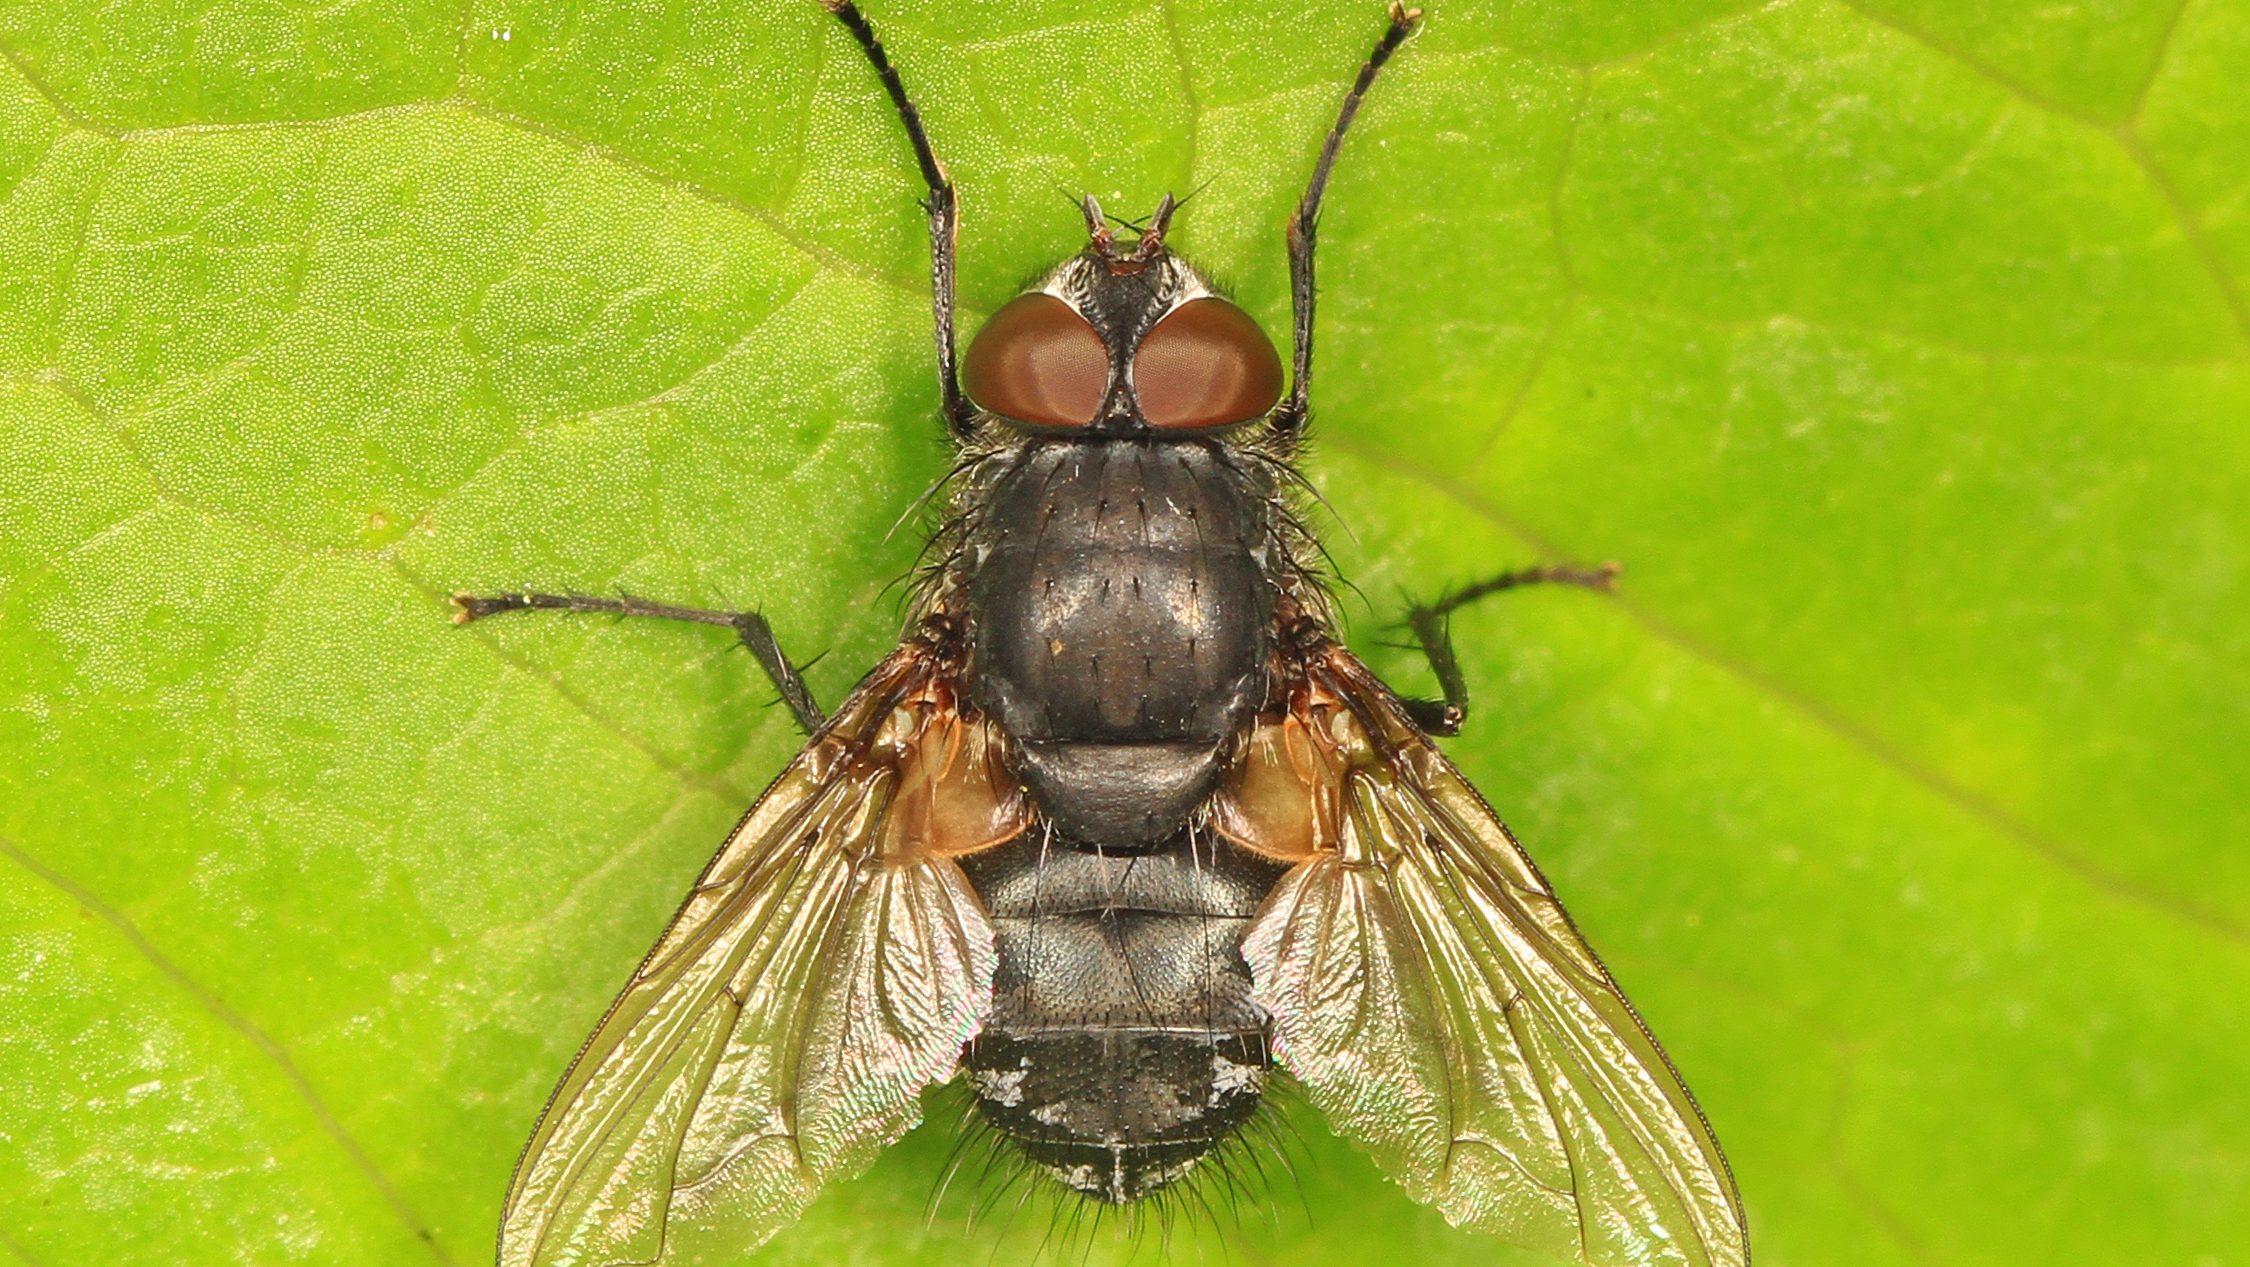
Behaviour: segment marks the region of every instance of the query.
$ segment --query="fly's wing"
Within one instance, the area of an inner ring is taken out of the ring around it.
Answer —
[[[1279,882],[1243,942],[1258,998],[1273,1016],[1276,1057],[1341,1133],[1358,1140],[1416,1199],[1436,1205],[1452,1223],[1595,1267],[1740,1267],[1749,1260],[1745,1228],[1732,1178],[1710,1129],[1668,1059],[1572,924],[1541,875],[1480,795],[1408,720],[1389,691],[1350,654],[1334,646],[1317,655],[1287,717],[1262,723],[1213,812],[1220,829],[1243,845],[1301,862]]]
[[[919,1092],[950,1077],[989,1004],[995,957],[990,925],[953,856],[1016,835],[1030,815],[983,723],[960,717],[929,645],[911,642],[870,676],[737,826],[556,1089],[519,1163],[503,1213],[499,1267],[678,1263],[739,1254],[795,1219],[825,1181],[857,1172],[920,1119]]]

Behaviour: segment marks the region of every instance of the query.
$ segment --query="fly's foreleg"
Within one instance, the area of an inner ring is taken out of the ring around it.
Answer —
[[[1312,364],[1316,286],[1314,268],[1321,204],[1344,139],[1379,71],[1420,22],[1421,12],[1394,1],[1388,5],[1388,24],[1353,82],[1321,147],[1310,180],[1288,224],[1286,236],[1291,281],[1293,349],[1291,382],[1287,395],[1274,413],[1272,425],[1284,440],[1294,442],[1302,432],[1309,409],[1309,383]]]
[[[768,622],[756,611],[729,612],[657,603],[629,596],[613,598],[523,592],[485,596],[458,593],[452,596],[456,622],[461,624],[512,611],[545,610],[670,619],[729,628],[757,660],[801,729],[810,736],[825,722],[825,716],[798,669],[784,654]]]
[[[928,136],[919,111],[869,21],[850,0],[820,0],[824,8],[841,23],[859,47],[891,101],[914,156],[918,172],[927,190],[925,202],[931,246],[934,335],[941,410],[955,438],[966,438],[973,429],[975,411],[959,388],[954,331],[958,241],[958,208],[956,191]]]
[[[1404,621],[1428,661],[1440,685],[1443,700],[1409,699],[1402,702],[1417,725],[1429,734],[1448,737],[1458,734],[1467,716],[1470,702],[1467,684],[1456,657],[1450,637],[1450,616],[1462,607],[1493,594],[1537,584],[1565,584],[1613,593],[1620,565],[1613,562],[1590,568],[1563,566],[1536,567],[1506,571],[1480,582],[1456,588],[1432,603],[1410,606]]]

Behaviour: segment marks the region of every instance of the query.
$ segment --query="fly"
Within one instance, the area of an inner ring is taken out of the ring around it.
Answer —
[[[760,616],[640,601],[527,593],[455,597],[461,622],[528,608],[607,612],[724,625],[751,650],[810,739],[725,841],[553,1093],[518,1164],[502,1214],[501,1266],[647,1264],[754,1247],[794,1220],[826,1182],[855,1173],[920,1120],[922,1091],[961,1078],[987,1124],[1056,1180],[1100,1203],[1129,1205],[1179,1182],[1243,1129],[1276,1079],[1288,1079],[1406,1190],[1456,1223],[1582,1263],[1738,1267],[1749,1259],[1739,1198],[1714,1136],[1676,1072],[1506,827],[1431,740],[1460,729],[1469,697],[1446,632],[1449,612],[1496,591],[1548,581],[1608,589],[1615,569],[1532,568],[1503,574],[1409,613],[1444,698],[1402,699],[1341,644],[1293,498],[1312,367],[1317,217],[1341,143],[1372,82],[1421,17],[1397,4],[1326,137],[1287,233],[1294,323],[1287,363],[1255,321],[1166,245],[1176,199],[1127,224],[1082,200],[1087,244],[990,316],[955,361],[956,194],[898,74],[866,19],[849,0],[826,0],[890,96],[927,189],[939,410],[959,457],[901,644],[826,715]]]

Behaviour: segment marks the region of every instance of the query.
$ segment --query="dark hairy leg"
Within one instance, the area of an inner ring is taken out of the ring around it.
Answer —
[[[1468,713],[1470,695],[1451,643],[1449,624],[1452,612],[1492,594],[1538,584],[1566,584],[1612,593],[1621,565],[1611,562],[1592,568],[1553,566],[1515,569],[1451,591],[1432,603],[1411,606],[1404,620],[1439,681],[1443,700],[1410,699],[1402,701],[1416,724],[1428,734],[1447,737],[1458,734]]]
[[[1344,137],[1379,71],[1420,21],[1421,10],[1407,8],[1393,0],[1389,7],[1389,25],[1358,73],[1322,146],[1312,176],[1287,229],[1293,312],[1292,382],[1287,397],[1273,415],[1273,427],[1291,439],[1301,432],[1307,415],[1312,354],[1315,298],[1314,259],[1321,202]]]
[[[759,663],[802,730],[809,736],[823,725],[826,717],[799,672],[783,653],[768,622],[757,611],[728,612],[658,603],[632,597],[608,598],[523,592],[486,596],[458,593],[452,596],[456,623],[463,624],[506,612],[534,610],[598,613],[668,619],[730,628]]]
[[[918,110],[868,20],[850,0],[821,0],[822,4],[851,34],[875,71],[898,114],[928,192],[924,205],[928,215],[932,260],[934,335],[942,413],[956,438],[967,435],[973,425],[974,410],[963,395],[958,382],[954,328],[958,238],[958,213],[955,189],[928,138]]]

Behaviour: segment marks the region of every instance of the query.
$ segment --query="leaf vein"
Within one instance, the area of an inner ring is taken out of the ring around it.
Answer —
[[[2147,100],[2169,57],[2186,13],[2192,7],[2194,0],[2178,0],[2163,26],[2143,77],[2134,92],[2125,120],[2125,127],[2136,127],[2147,105]]]
[[[1180,93],[1185,106],[1186,128],[1181,142],[1182,188],[1192,190],[1199,151],[1199,130],[1204,109],[1192,74],[1175,0],[1159,0],[1158,9],[1165,31],[1169,51],[1177,67]]]
[[[2250,346],[2250,304],[2205,231],[2200,217],[2136,133],[2129,127],[2119,129],[2115,135],[2127,156],[2140,170],[2167,207],[2189,248],[2220,294],[2244,339],[2246,346]]]
[[[789,247],[823,267],[921,297],[928,294],[928,281],[916,275],[902,276],[840,254],[806,234],[780,214],[698,180],[671,172],[606,144],[585,138],[551,124],[509,112],[481,102],[457,102],[457,108],[470,115],[572,148],[648,180],[669,186],[708,204],[739,214],[765,227]]]
[[[2140,170],[2169,209],[2186,242],[2218,290],[2246,341],[2250,341],[2250,304],[2208,240],[2197,216],[2133,130],[2148,87],[2153,83],[2186,6],[2172,16],[2155,63],[2131,111],[2122,122],[2095,117],[2060,103],[1967,51],[1952,46],[1916,26],[1870,9],[1865,0],[1834,0],[1872,24],[1894,32],[1962,66],[2040,110],[2083,124],[2113,139]]]
[[[409,1203],[334,1112],[282,1044],[255,1022],[236,1010],[160,950],[123,912],[70,878],[45,865],[9,839],[0,836],[0,854],[111,926],[129,947],[220,1024],[241,1036],[277,1070],[311,1113],[319,1127],[365,1177],[397,1219],[437,1262],[452,1264],[453,1260]]]
[[[33,71],[26,59],[5,41],[0,41],[0,61],[4,61],[31,91],[47,103],[63,120],[74,128],[104,136],[116,136],[116,131],[99,123],[73,106]]]
[[[2108,130],[2110,122],[2085,113],[2054,99],[1970,52],[1953,46],[1914,24],[1870,8],[1865,0],[1833,0],[1839,5],[1872,25],[1894,33],[1937,54],[1984,79],[2036,109],[2103,131]]]

